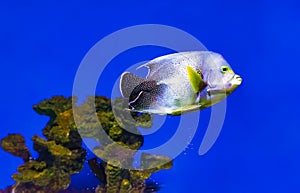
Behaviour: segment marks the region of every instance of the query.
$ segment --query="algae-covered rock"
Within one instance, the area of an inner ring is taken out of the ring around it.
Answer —
[[[63,96],[53,96],[52,98],[44,100],[37,104],[33,106],[33,108],[38,114],[42,115],[46,115],[50,117],[51,118],[55,118],[55,116],[61,112],[64,112],[72,108],[72,102],[78,100],[74,97],[71,97],[67,98]]]
[[[144,123],[147,122],[148,126],[152,124],[150,115],[140,115],[136,114],[132,115],[129,111],[125,110],[125,99],[116,99],[112,102],[107,98],[99,96],[94,97],[90,97],[79,106],[75,107],[75,116],[77,128],[82,137],[92,138],[99,142],[103,145],[107,145],[111,142],[110,138],[115,142],[121,143],[127,146],[134,146],[138,148],[143,144],[143,138],[137,128],[138,125],[142,125],[143,117],[145,118]],[[107,136],[101,134],[101,130],[104,130]],[[134,119],[139,119],[140,122],[138,122]],[[139,147],[135,144],[138,143]]]
[[[148,128],[152,126],[152,116],[148,114],[133,113],[127,110],[128,103],[125,99],[119,98],[112,101],[103,97],[89,97],[81,106],[77,107],[76,119],[79,122],[78,129],[81,135],[86,137],[93,138],[101,144],[93,149],[94,154],[101,159],[99,162],[94,158],[88,161],[90,168],[94,172],[96,177],[102,182],[96,189],[96,193],[135,193],[152,192],[159,189],[153,185],[148,188],[146,181],[151,175],[153,173],[162,169],[169,169],[172,165],[172,161],[164,156],[142,154],[141,168],[134,168],[133,165],[134,160],[133,158],[138,149],[143,145],[144,139],[140,134],[138,127],[143,127]],[[93,101],[100,101],[105,108],[101,108],[101,105],[93,104]],[[100,129],[104,130],[106,136],[100,135]],[[100,123],[102,127],[98,127]],[[108,136],[110,140],[106,140]]]
[[[104,184],[108,183],[107,182],[106,179],[106,175],[105,171],[106,163],[104,162],[99,163],[97,160],[97,158],[93,158],[88,160],[88,164],[90,168],[97,178]]]
[[[163,169],[170,169],[172,166],[172,160],[165,156],[152,155],[148,154],[143,154],[141,159],[141,168],[129,169],[123,169],[124,164],[119,161],[113,159],[107,163],[103,161],[99,163],[96,158],[93,159],[89,162],[93,172],[95,172],[98,179],[103,183],[102,186],[97,187],[96,192],[99,193],[127,193],[125,192],[134,193],[148,193],[157,191],[160,188],[155,184],[147,184],[146,181],[153,173]],[[143,169],[142,167],[151,167],[148,169]],[[97,174],[101,173],[102,174],[99,178]]]
[[[140,193],[153,192],[159,188],[154,185],[147,185],[146,180],[150,177],[152,173],[164,169],[169,169],[172,165],[172,161],[168,158],[164,156],[143,154],[140,168],[133,168],[134,156],[137,150],[143,145],[144,139],[140,134],[138,127],[150,128],[152,125],[152,116],[148,114],[134,113],[127,110],[127,100],[119,98],[112,101],[104,96],[89,97],[80,105],[74,105],[77,99],[73,97],[66,98],[62,96],[56,96],[43,101],[32,107],[38,114],[49,116],[49,120],[43,130],[44,138],[35,134],[32,138],[34,150],[38,153],[38,157],[32,158],[28,149],[25,145],[25,141],[23,136],[19,134],[11,134],[1,140],[1,145],[2,149],[16,156],[21,157],[25,163],[18,167],[17,172],[11,177],[17,182],[12,188],[15,193],[30,193],[34,192],[45,193],[55,193],[67,189],[71,182],[71,175],[80,172],[83,167],[86,156],[86,151],[82,147],[82,137],[87,138],[92,138],[100,143],[93,151],[102,161],[95,158],[88,161],[89,166],[101,183],[94,192],[101,193]]]
[[[27,148],[25,144],[25,140],[23,136],[19,134],[9,134],[9,135],[2,139],[1,141],[1,145],[2,149],[9,153],[10,153],[15,156],[22,158],[24,162],[29,161],[31,155],[28,148]]]
[[[57,96],[47,100],[45,100],[33,107],[36,112],[42,115],[46,115],[51,118],[43,130],[44,138],[36,135],[32,137],[34,150],[38,152],[38,158],[30,158],[30,154],[28,149],[24,143],[24,137],[19,134],[12,134],[2,139],[1,143],[2,149],[24,159],[24,164],[18,167],[17,172],[11,176],[17,182],[13,187],[14,193],[25,193],[29,192],[52,193],[68,188],[71,181],[70,177],[71,175],[79,172],[83,167],[86,155],[86,151],[82,147],[82,140],[73,121],[72,108],[72,97],[66,98],[61,96]]]

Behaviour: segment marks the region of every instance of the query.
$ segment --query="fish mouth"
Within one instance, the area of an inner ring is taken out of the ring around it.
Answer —
[[[242,79],[239,75],[235,74],[229,82],[233,85],[237,85],[238,86],[242,83]]]
[[[213,88],[209,88],[207,89],[207,93],[209,96],[216,95],[220,95],[222,94],[227,95],[231,93],[242,83],[242,79],[239,75],[235,74],[224,86],[224,87],[219,88],[215,87]]]

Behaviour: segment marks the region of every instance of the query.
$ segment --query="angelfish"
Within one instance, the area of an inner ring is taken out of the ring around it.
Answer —
[[[148,67],[148,74],[145,79],[128,72],[124,72],[121,77],[120,82],[120,90],[123,97],[128,98],[128,106],[131,111],[164,115],[168,114],[175,115],[200,110],[216,104],[225,98],[235,90],[242,83],[242,78],[234,72],[230,66],[220,54],[209,51],[193,51],[189,52],[181,52],[167,55],[156,58],[137,68]]]

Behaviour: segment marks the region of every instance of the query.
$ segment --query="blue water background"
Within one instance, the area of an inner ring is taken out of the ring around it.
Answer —
[[[191,145],[175,160],[173,169],[159,172],[151,178],[163,186],[162,193],[300,193],[300,149],[299,98],[300,88],[298,84],[299,80],[300,6],[297,0],[276,1],[266,0],[238,1],[234,0],[224,1],[217,0],[203,1],[190,0],[184,1],[94,1],[28,1],[0,1],[0,53],[1,111],[0,134],[1,139],[9,133],[22,133],[26,138],[27,146],[32,147],[30,137],[35,134],[41,135],[41,130],[48,121],[47,117],[40,116],[32,110],[32,105],[54,95],[71,96],[75,73],[82,59],[91,47],[102,38],[115,31],[132,25],[152,23],[170,25],[186,31],[196,37],[210,50],[221,53],[231,65],[235,71],[243,77],[244,82],[228,99],[227,115],[221,135],[211,150],[203,156],[198,156],[198,148],[201,142],[210,111],[203,111],[203,120]],[[168,53],[167,49],[150,47],[130,50],[114,60],[97,87],[97,94],[109,96],[112,84],[124,69],[134,63]],[[10,177],[23,161],[0,150],[0,189],[14,183]],[[82,173],[73,177],[73,187],[92,188],[98,182],[86,167]],[[149,146],[156,145],[157,140],[165,141],[177,121],[173,126],[170,122],[164,135],[156,135],[156,139],[146,138]],[[117,71],[113,65],[120,65]]]

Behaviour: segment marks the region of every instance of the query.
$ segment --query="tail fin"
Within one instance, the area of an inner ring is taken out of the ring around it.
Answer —
[[[120,84],[120,90],[123,97],[128,98],[130,97],[131,93],[135,87],[139,85],[140,84],[146,80],[133,74],[129,72],[125,72],[121,75]]]

